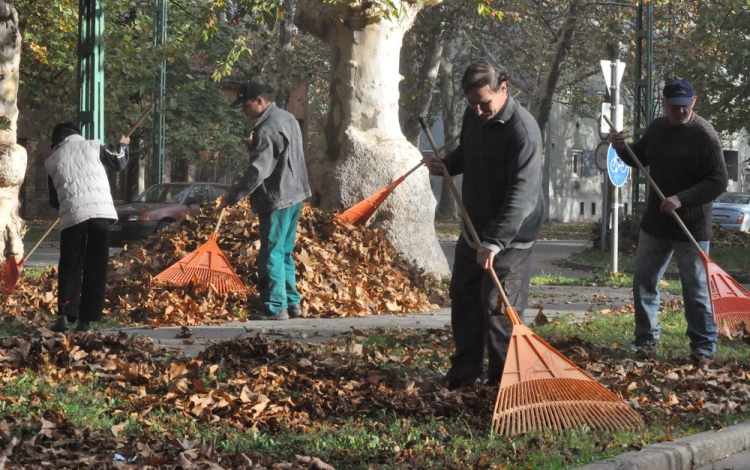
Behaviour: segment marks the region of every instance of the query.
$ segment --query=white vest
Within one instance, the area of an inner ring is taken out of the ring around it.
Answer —
[[[45,161],[45,169],[52,179],[60,203],[59,214],[61,219],[60,224],[61,230],[93,218],[100,218],[117,220],[117,214],[115,210],[109,183],[104,165],[100,162],[100,142],[93,140],[89,141],[78,135],[72,135],[64,140]]]

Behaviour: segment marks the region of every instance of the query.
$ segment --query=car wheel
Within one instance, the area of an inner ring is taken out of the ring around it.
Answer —
[[[157,233],[165,230],[175,221],[169,220],[163,220],[158,223],[156,230]]]

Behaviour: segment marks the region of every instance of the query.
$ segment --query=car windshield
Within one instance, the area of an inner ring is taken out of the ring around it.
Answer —
[[[151,187],[136,198],[133,202],[142,203],[157,203],[178,204],[183,200],[185,195],[190,190],[190,185],[186,184],[170,184],[168,185],[156,185]]]
[[[721,203],[749,204],[750,204],[750,195],[740,194],[723,194],[716,199],[716,202]]]

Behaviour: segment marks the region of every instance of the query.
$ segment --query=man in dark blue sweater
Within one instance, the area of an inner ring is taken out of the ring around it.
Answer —
[[[497,311],[499,294],[488,273],[488,269],[494,269],[513,307],[522,315],[527,302],[532,248],[542,226],[545,214],[542,187],[542,141],[540,129],[534,118],[509,95],[506,75],[500,73],[488,62],[480,61],[470,65],[463,76],[462,86],[468,105],[464,113],[459,146],[444,159],[431,155],[425,156],[425,163],[433,175],[442,175],[443,166],[453,175],[463,174],[462,198],[469,217],[481,239],[481,246],[475,246],[464,226],[457,244],[450,293],[452,303],[451,322],[456,350],[451,356],[451,369],[435,380],[454,389],[464,383],[472,383],[482,376],[485,344],[489,351],[488,384],[498,383],[502,374],[512,328],[504,314]]]
[[[716,350],[717,328],[713,318],[704,264],[695,248],[674,218],[675,212],[703,250],[708,254],[711,235],[711,202],[727,188],[728,178],[721,143],[712,125],[692,111],[696,100],[693,87],[687,80],[673,79],[667,82],[663,90],[663,104],[666,115],[655,119],[647,128],[641,139],[630,147],[643,166],[649,167],[649,173],[666,198],[662,201],[654,190],[649,193],[646,210],[641,221],[633,288],[635,308],[635,342],[625,346],[628,350],[654,353],[658,346],[660,331],[657,315],[660,304],[659,283],[673,254],[679,269],[683,292],[688,335],[693,358],[697,361],[713,358]],[[609,139],[624,162],[631,166],[636,165],[625,150],[624,138],[621,133],[612,133]]]

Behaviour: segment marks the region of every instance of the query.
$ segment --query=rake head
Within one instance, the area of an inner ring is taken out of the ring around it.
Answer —
[[[338,218],[343,221],[355,225],[360,224],[364,224],[380,206],[399,184],[406,178],[402,177],[397,180],[341,213]]]
[[[750,293],[745,288],[732,278],[718,266],[709,259],[706,255],[702,253],[702,257],[705,264],[714,317],[717,325],[727,324],[731,329],[736,328],[741,322],[750,325]]]
[[[15,257],[11,256],[4,261],[0,262],[0,293],[11,294],[14,292],[20,278],[20,267],[23,262],[20,264],[16,262]]]
[[[246,287],[231,267],[227,259],[216,242],[217,233],[213,232],[208,241],[192,253],[165,270],[152,279],[152,282],[169,284],[177,286],[195,285],[208,287],[212,286],[219,294],[231,291],[245,291]]]
[[[635,430],[644,426],[641,417],[625,402],[545,342],[519,321],[513,321],[519,317],[512,307],[506,307],[506,313],[514,326],[493,416],[493,428],[496,433],[507,435],[523,434],[531,429],[550,429],[558,431],[587,425],[592,428],[615,430],[624,429]]]

